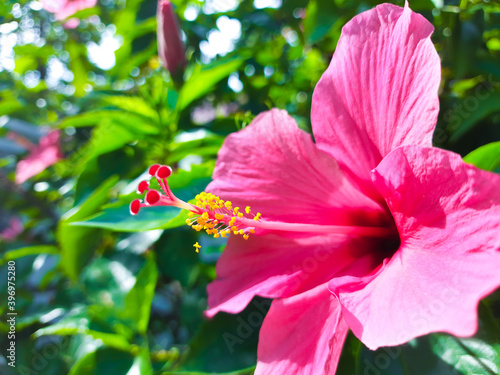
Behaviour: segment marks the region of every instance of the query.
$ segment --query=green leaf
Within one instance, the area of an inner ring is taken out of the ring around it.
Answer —
[[[60,222],[57,229],[56,235],[61,248],[61,252],[62,260],[61,265],[65,273],[74,281],[78,280],[78,275],[92,255],[100,239],[97,230],[90,228],[81,228],[69,226],[73,222],[78,221],[95,213],[107,200],[109,191],[118,182],[118,177],[115,176],[108,179],[97,189],[91,195],[81,206],[74,208],[67,213]]]
[[[33,338],[38,338],[42,336],[54,335],[63,336],[71,336],[79,334],[91,337],[97,340],[107,347],[129,352],[131,346],[125,336],[111,332],[105,332],[92,329],[92,324],[86,311],[79,310],[79,312],[70,314],[61,320],[46,327],[39,329],[33,334]]]
[[[484,304],[480,304],[479,309],[479,329],[475,336],[471,338],[461,338],[443,334],[432,335],[431,340],[434,352],[445,362],[452,366],[458,371],[463,374],[476,374],[495,375],[500,373],[500,327],[489,310]]]
[[[130,369],[129,374],[153,375],[153,368],[151,362],[149,350],[147,348],[143,348],[140,352],[135,358],[131,370]]]
[[[319,41],[327,34],[328,34],[333,27],[336,21],[338,21],[340,13],[332,0],[310,0],[306,9],[306,16],[304,20],[304,33],[307,40],[312,43]]]
[[[156,263],[152,255],[150,255],[143,267],[137,275],[135,284],[126,297],[125,302],[125,313],[126,317],[131,319],[137,323],[137,331],[142,334],[146,333],[149,321],[152,301],[158,277],[158,272]]]
[[[92,130],[92,134],[90,140],[73,155],[71,159],[61,162],[66,170],[70,170],[74,174],[80,174],[79,178],[85,179],[85,169],[94,166],[90,163],[101,155],[108,154],[114,151],[119,150],[125,145],[134,141],[137,139],[137,135],[128,130],[125,126],[110,119],[106,118]]]
[[[15,72],[21,75],[25,74],[28,71],[37,69],[38,65],[35,57],[34,57],[30,55],[24,55],[26,56],[21,56],[15,59]]]
[[[195,100],[201,97],[210,91],[214,85],[238,69],[246,59],[241,56],[228,58],[221,59],[212,64],[202,67],[198,64],[189,78],[182,88],[179,97],[178,106],[179,110],[182,110]]]
[[[412,340],[408,343],[400,346],[381,348],[375,351],[369,350],[361,344],[352,343],[352,341],[360,341],[353,335],[349,335],[345,345],[352,350],[344,350],[342,356],[347,356],[340,361],[339,370],[343,374],[363,375],[367,374],[380,375],[466,375],[474,374],[489,375],[499,374],[500,366],[500,330],[497,323],[488,310],[484,305],[480,305],[479,313],[480,319],[479,331],[473,338],[460,338],[445,334],[432,334]],[[354,367],[347,362],[352,360],[356,362]],[[362,345],[361,350],[356,349],[357,345]]]
[[[117,95],[113,96],[102,96],[100,97],[103,103],[109,104],[126,111],[131,112],[144,117],[155,123],[159,122],[158,121],[158,114],[156,110],[152,108],[143,98],[138,97],[126,96],[122,96]]]
[[[37,338],[48,335],[74,335],[80,333],[87,333],[89,325],[89,320],[86,314],[80,310],[65,317],[61,320],[56,323],[40,329],[33,333],[32,337]]]
[[[31,255],[48,254],[59,254],[59,250],[57,246],[51,245],[41,245],[37,246],[25,247],[22,248],[11,250],[5,253],[2,260],[4,263],[9,261],[18,259],[27,256]]]
[[[82,98],[85,94],[85,90],[84,88],[87,83],[87,70],[85,66],[84,56],[86,55],[86,49],[85,45],[78,44],[70,39],[66,44],[66,49],[70,55],[70,67],[73,74],[74,78],[72,83],[75,88],[75,95]]]
[[[464,161],[484,170],[500,172],[500,141],[496,142],[493,142],[486,145],[482,146],[475,150],[470,153],[464,157]]]
[[[140,363],[137,363],[132,354],[109,348],[100,348],[95,351],[90,352],[79,360],[73,367],[68,375],[100,375],[107,374],[111,375],[120,374],[130,374],[151,375],[152,371],[140,372]]]
[[[15,98],[2,95],[1,97],[0,95],[0,116],[7,115],[17,111],[23,108],[23,106],[21,102],[20,102]]]
[[[105,332],[98,331],[90,329],[86,329],[83,333],[87,334],[95,339],[100,340],[106,347],[113,348],[119,350],[128,351],[130,348],[130,344],[126,338],[123,335]]]
[[[120,207],[109,208],[96,215],[89,217],[84,220],[71,223],[72,226],[100,228],[112,230],[120,232],[141,232],[156,229],[167,229],[184,225],[186,221],[176,220],[180,213],[180,209],[175,207],[148,207],[141,210],[137,215],[133,216],[130,213],[128,204]]]
[[[171,153],[168,159],[168,164],[172,165],[172,164],[176,163],[187,155],[192,154],[204,156],[216,155],[225,138],[212,132],[204,131],[202,135],[198,138],[185,141],[176,141],[171,143],[170,148]],[[186,134],[188,136],[195,136],[188,133],[181,133],[181,135]]]
[[[87,157],[90,159],[98,156],[118,149],[122,147],[126,144],[135,140],[136,136],[125,127],[120,124],[108,119],[99,124],[92,132],[92,136],[87,146]]]
[[[169,178],[169,184],[175,195],[184,201],[188,201],[195,198],[194,197],[198,194],[203,191],[210,182],[214,166],[214,161],[209,161],[198,165],[191,165],[191,171],[179,170]]]
[[[157,134],[158,130],[157,127],[151,125],[142,117],[130,112],[115,110],[99,110],[97,111],[91,111],[69,117],[63,120],[59,125],[60,128],[73,127],[86,127],[96,125],[106,121],[112,120],[116,123],[134,133],[135,134]]]
[[[183,357],[176,370],[193,371],[222,372],[233,371],[237,369],[246,368],[255,364],[257,359],[256,350],[260,325],[266,314],[271,302],[263,299],[255,299],[239,315],[225,314],[219,314],[210,320],[203,322],[190,342],[190,351]]]
[[[97,7],[93,7],[80,10],[74,13],[71,17],[73,18],[77,18],[81,19],[86,18],[93,15],[100,15],[100,8],[96,6]]]
[[[489,93],[486,88],[485,91],[480,93],[486,97],[483,99],[479,97],[468,96],[452,109],[449,112],[445,113],[445,119],[448,118],[450,130],[456,130],[450,137],[449,141],[452,145],[469,132],[485,118],[499,111],[498,103],[500,102],[500,92]]]

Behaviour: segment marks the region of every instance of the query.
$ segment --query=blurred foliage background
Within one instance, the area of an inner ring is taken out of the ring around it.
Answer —
[[[99,0],[96,6],[74,14],[80,21],[76,29],[65,28],[36,1],[3,0],[0,6],[0,247],[0,311],[5,318],[7,310],[7,261],[16,260],[17,359],[15,370],[7,365],[7,318],[0,321],[0,370],[1,374],[131,374],[224,373],[251,374],[256,361],[257,333],[269,303],[257,299],[240,315],[221,314],[211,321],[202,318],[206,303],[206,285],[215,278],[215,263],[225,243],[191,230],[184,224],[185,214],[173,208],[151,208],[132,218],[127,205],[138,196],[134,191],[151,163],[171,164],[175,171],[169,181],[176,196],[189,201],[208,184],[218,150],[226,135],[245,126],[257,114],[271,107],[283,108],[293,115],[302,129],[309,131],[312,90],[331,59],[343,25],[353,16],[381,2],[368,0],[233,0],[173,0],[186,49],[187,66],[184,74],[173,78],[160,66],[157,54],[155,0]],[[500,173],[500,4],[498,0],[411,0],[409,5],[435,25],[434,42],[442,61],[441,111],[434,139],[436,146],[456,151],[480,167]],[[340,365],[339,374],[495,374],[500,366],[499,296],[493,295],[481,305],[481,329],[474,339],[461,339],[435,334],[390,351],[368,352],[354,336],[349,336]],[[48,129],[60,129],[63,159],[24,183],[15,183],[15,168],[28,152],[26,141],[37,144]],[[197,241],[203,246],[198,255],[191,245]]]

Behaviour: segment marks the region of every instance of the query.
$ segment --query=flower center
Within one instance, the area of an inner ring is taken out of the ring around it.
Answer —
[[[324,225],[270,221],[264,219],[259,212],[254,214],[248,205],[243,210],[238,207],[233,207],[232,202],[224,200],[210,193],[202,192],[195,197],[197,203],[191,204],[183,201],[174,196],[167,182],[167,178],[171,175],[172,171],[170,167],[155,164],[149,168],[149,174],[156,178],[162,191],[151,189],[149,181],[141,181],[138,186],[138,194],[145,194],[144,202],[138,199],[131,202],[130,211],[132,215],[137,215],[141,207],[148,206],[173,206],[190,211],[186,224],[198,231],[205,230],[207,234],[212,235],[216,238],[225,237],[231,234],[240,235],[246,239],[257,230],[267,230],[301,232],[364,236],[382,238],[394,238],[394,229],[387,227]],[[197,253],[200,246],[196,242],[195,246]]]

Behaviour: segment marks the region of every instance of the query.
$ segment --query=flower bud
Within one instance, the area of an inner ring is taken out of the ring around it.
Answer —
[[[157,24],[158,54],[162,65],[169,70],[170,74],[173,76],[184,69],[186,63],[184,47],[180,37],[180,30],[178,24],[177,18],[174,11],[173,6],[169,0],[159,0],[157,14]]]

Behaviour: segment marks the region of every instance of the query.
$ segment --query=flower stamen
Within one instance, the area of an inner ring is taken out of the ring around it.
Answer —
[[[246,241],[257,229],[285,231],[351,235],[388,238],[395,235],[394,228],[384,227],[375,227],[308,224],[271,221],[263,220],[260,212],[253,214],[249,205],[240,211],[240,207],[233,207],[232,202],[224,200],[210,193],[202,192],[195,197],[195,204],[191,204],[178,199],[172,192],[167,182],[168,177],[173,173],[170,167],[155,164],[149,168],[149,174],[157,179],[162,191],[151,189],[149,181],[143,181],[139,183],[137,192],[145,195],[144,201],[137,199],[131,202],[130,211],[132,215],[138,214],[141,208],[147,206],[172,206],[188,210],[188,218],[185,223],[196,231],[204,231],[215,238],[225,238],[230,234],[242,236]],[[197,242],[194,246],[199,252],[200,246]]]

